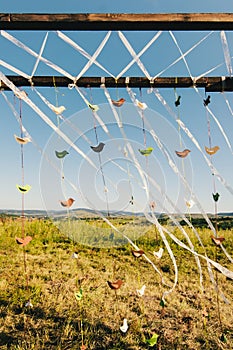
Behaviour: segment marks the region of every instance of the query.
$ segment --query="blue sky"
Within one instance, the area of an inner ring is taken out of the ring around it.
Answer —
[[[69,146],[26,104],[22,102],[22,113],[23,123],[43,154],[31,143],[24,146],[24,181],[33,187],[25,197],[25,209],[61,209],[59,201],[69,197],[75,197],[75,207],[89,206],[106,210],[106,200],[101,172],[95,172],[82,157]],[[144,209],[144,203],[148,200],[143,189],[143,180],[131,160],[123,156],[125,141],[116,124],[110,108],[102,89],[83,89],[86,98],[100,107],[98,114],[110,128],[110,138],[98,125],[97,130],[98,140],[105,143],[105,150],[101,153],[103,170],[108,189],[108,197],[110,209],[139,211]],[[145,120],[157,133],[180,171],[186,178],[206,212],[214,212],[214,205],[212,195],[214,191],[212,174],[202,156],[184,132],[180,131],[176,122],[153,94],[135,89],[136,98],[146,103],[148,107],[144,112]],[[174,1],[121,1],[115,2],[107,1],[61,2],[0,1],[1,12],[64,12],[68,13],[91,12],[232,12],[229,1]],[[151,155],[147,160],[137,152],[144,147],[144,137],[141,118],[126,91],[117,88],[108,90],[113,100],[123,96],[127,101],[118,111],[123,121],[125,131],[143,171],[159,183],[162,189],[178,206],[182,211],[186,211],[185,200],[190,194],[170,168],[148,131],[146,135],[146,145],[155,147]],[[178,114],[199,142],[202,149],[208,145],[207,119],[210,118],[212,145],[219,145],[220,150],[213,158],[213,162],[220,173],[232,187],[232,155],[216,123],[203,106],[204,91],[199,89],[200,96],[192,89],[184,90],[160,89],[160,93],[167,102],[174,113]],[[21,209],[21,196],[14,185],[21,182],[21,163],[20,146],[14,141],[14,134],[20,135],[19,126],[4,99],[0,95],[1,111],[1,123],[0,134],[2,149],[2,163],[0,208]],[[64,117],[72,123],[72,127],[66,123],[59,126],[79,148],[99,167],[98,155],[90,150],[90,145],[97,145],[92,114],[76,91],[67,89],[42,88],[38,89],[52,104],[65,105]],[[192,76],[198,76],[221,63],[210,75],[220,76],[229,74],[227,69],[219,31],[212,34],[186,57]],[[141,59],[150,74],[154,76],[181,56],[169,32],[164,32],[154,44],[142,55]],[[51,31],[42,55],[74,75],[78,73],[88,61]],[[115,76],[133,59],[117,34],[112,33],[104,49],[97,60]],[[0,59],[30,75],[36,59],[0,36]],[[226,98],[233,108],[231,94],[212,93],[210,108],[214,115],[221,123],[230,141],[233,139],[233,117],[226,103]],[[65,34],[76,42],[92,55],[105,37],[106,32],[66,32]],[[40,49],[46,33],[42,32],[20,32],[9,33],[38,53]],[[173,32],[183,52],[187,51],[207,34],[207,32]],[[124,32],[125,36],[136,52],[140,51],[155,34],[151,32]],[[232,195],[216,179],[216,189],[220,194],[218,211],[232,211]],[[24,89],[32,101],[57,125],[57,118],[31,89]],[[189,76],[185,62],[181,60],[161,76]],[[67,149],[70,153],[64,160],[60,174],[51,167],[52,162],[59,168],[63,162],[55,158],[55,150]],[[183,160],[176,157],[175,150],[180,149],[180,136],[182,140],[182,147],[191,149],[191,154]],[[59,74],[40,61],[36,74]],[[16,112],[20,111],[20,102],[10,91],[6,95]],[[158,193],[152,185],[151,198],[166,205],[165,196]],[[102,70],[94,65],[84,75],[106,75]],[[126,74],[130,76],[144,75],[135,63]],[[230,31],[227,35],[230,55],[233,51],[233,37]],[[181,95],[181,105],[178,111],[174,106],[176,94]],[[89,143],[77,134],[74,128],[79,128],[88,139]],[[13,74],[8,68],[1,67],[3,74]],[[129,205],[130,196],[134,196],[135,205]],[[68,182],[61,179],[63,173]],[[78,189],[77,194],[70,182]],[[192,212],[199,211],[195,205]],[[109,159],[115,160],[116,166]],[[158,203],[157,210],[162,209]],[[81,197],[82,192],[87,199]]]

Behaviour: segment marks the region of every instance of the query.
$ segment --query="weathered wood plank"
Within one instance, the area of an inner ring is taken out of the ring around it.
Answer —
[[[128,84],[130,87],[139,88],[148,88],[152,87],[159,88],[192,88],[194,84],[190,77],[159,77],[155,79],[153,83],[145,77],[130,77]],[[195,81],[195,86],[201,88],[205,88],[206,91],[211,92],[233,91],[233,78],[227,77],[203,77]],[[33,82],[34,86],[39,87],[54,87],[54,80],[57,87],[68,87],[68,85],[74,83],[66,77],[60,76],[33,76]],[[88,87],[99,88],[104,78],[98,77],[82,77],[76,82],[77,86],[82,87]],[[105,77],[105,83],[106,87],[113,88],[117,87],[122,88],[126,88],[126,77],[120,77],[116,83],[115,78],[109,77]],[[8,79],[13,82],[16,86],[21,87],[30,87],[31,83],[26,79],[20,76],[12,75],[7,75]],[[1,88],[8,90],[8,88],[2,81]]]
[[[133,30],[137,31],[150,30],[182,30],[186,31],[193,30],[233,30],[233,13],[179,13],[147,14],[120,14],[113,13],[99,14],[90,13],[66,14],[35,14],[31,13],[21,14],[10,14],[0,13],[0,29],[13,30],[93,30]]]

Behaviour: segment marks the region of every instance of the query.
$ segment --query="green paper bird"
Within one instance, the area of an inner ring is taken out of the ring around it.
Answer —
[[[68,152],[65,150],[60,152],[56,151],[55,152],[55,153],[58,159],[59,158],[60,159],[65,157],[65,156],[69,154],[69,152]]]
[[[159,335],[155,333],[154,333],[152,337],[150,339],[146,339],[145,343],[146,342],[150,347],[152,347],[157,344],[157,342]]]
[[[143,150],[139,149],[139,152],[143,155],[147,156],[150,155],[153,150],[153,148],[151,147],[146,148],[148,149]]]
[[[80,290],[76,292],[74,292],[75,297],[77,301],[80,301],[82,299],[83,295],[82,289],[80,287]]]

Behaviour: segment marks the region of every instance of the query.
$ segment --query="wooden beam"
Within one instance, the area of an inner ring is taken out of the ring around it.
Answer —
[[[154,80],[153,83],[145,77],[130,77],[128,81],[128,86],[135,88],[148,88],[152,87],[159,88],[192,88],[194,85],[199,88],[204,88],[208,92],[212,92],[233,91],[233,78],[227,77],[203,77],[193,82],[190,77],[159,77]],[[57,87],[68,87],[68,85],[74,83],[69,79],[62,76],[33,76],[33,85],[36,87],[54,87],[54,81]],[[81,77],[76,84],[80,87],[88,87],[99,88],[104,79],[100,77]],[[125,88],[127,84],[126,77],[119,78],[117,82],[111,77],[105,77],[105,86],[109,88],[113,88],[117,87],[121,88]],[[9,75],[6,77],[18,87],[30,87],[31,83],[26,79],[20,76],[13,75]],[[9,90],[7,86],[1,81],[1,88],[5,90]]]
[[[160,14],[156,13],[146,14],[107,13],[101,14],[90,13],[68,14],[37,14],[31,13],[21,14],[11,13],[13,14],[0,13],[0,29],[11,30],[72,30],[90,31],[109,30],[149,31],[162,30],[180,30],[184,31],[205,30],[233,30],[233,13],[164,13]]]

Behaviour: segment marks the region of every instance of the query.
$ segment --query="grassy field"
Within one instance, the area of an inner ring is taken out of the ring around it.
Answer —
[[[129,243],[119,247],[98,248],[74,242],[75,229],[70,240],[48,220],[26,220],[25,225],[25,234],[33,237],[32,241],[26,247],[18,246],[14,237],[21,237],[21,223],[19,219],[6,218],[0,221],[0,267],[1,271],[0,290],[0,349],[37,349],[82,349],[159,349],[163,350],[184,349],[212,349],[233,349],[233,282],[215,270],[214,274],[220,290],[224,292],[231,304],[224,303],[210,282],[205,261],[201,260],[204,278],[204,292],[200,288],[198,270],[193,255],[169,240],[177,262],[179,271],[178,284],[174,292],[167,296],[165,306],[161,301],[162,293],[169,288],[161,284],[161,279],[152,267],[143,257],[137,258],[133,257]],[[163,275],[168,284],[172,285],[174,278],[174,268],[167,252],[157,261],[152,252],[164,246],[154,227],[148,226],[140,231],[140,235],[133,237],[138,245],[156,265]],[[215,246],[210,237],[212,233],[206,228],[198,229],[209,257],[216,260],[233,271],[233,266],[223,254],[220,248]],[[229,253],[233,256],[233,230],[227,229],[219,232],[219,236],[225,236],[224,245]],[[121,288],[116,291],[109,288],[107,281],[114,281],[119,279],[123,281]],[[191,231],[186,229],[201,254],[202,249]],[[146,284],[145,294],[140,298],[135,290],[140,288]],[[158,335],[157,344],[151,346],[148,341],[154,334]],[[126,317],[129,329],[124,334],[120,329]],[[174,234],[182,239],[181,234],[174,229]],[[85,231],[81,224],[78,235]],[[118,220],[116,224],[119,228],[124,225]],[[71,257],[74,252],[78,253],[76,258]],[[25,306],[30,300],[31,306]],[[107,236],[112,238],[108,231]]]

